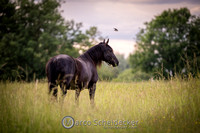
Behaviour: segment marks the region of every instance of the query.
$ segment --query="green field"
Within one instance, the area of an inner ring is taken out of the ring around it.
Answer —
[[[75,91],[69,90],[63,104],[59,99],[56,101],[50,98],[47,93],[47,83],[43,82],[38,83],[34,82],[29,83],[15,82],[0,83],[0,133],[7,132],[18,133],[29,132],[37,133],[60,132],[81,132],[90,133],[99,132],[99,133],[106,132],[112,133],[113,132],[165,132],[178,133],[183,132],[187,133],[196,132],[200,132],[200,79],[195,79],[183,80],[176,78],[169,81],[158,80],[160,81],[151,81],[131,83],[99,82],[98,81],[95,99],[96,106],[93,109],[90,105],[88,90],[83,90],[80,95],[79,107],[75,105]],[[72,116],[77,121],[90,121],[92,125],[76,125],[70,129],[66,129],[62,126],[61,121],[64,116]],[[109,126],[109,128],[105,128],[104,125],[98,125],[94,126],[94,120],[101,121],[135,121],[139,122],[133,126],[115,125]]]

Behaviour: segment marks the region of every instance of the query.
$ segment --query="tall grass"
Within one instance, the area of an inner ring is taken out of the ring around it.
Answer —
[[[192,78],[188,80],[184,80],[177,78],[175,78],[169,81],[151,81],[132,83],[99,82],[97,85],[95,100],[96,105],[94,109],[90,105],[88,90],[83,90],[80,95],[79,107],[75,105],[75,91],[68,91],[67,95],[63,103],[60,100],[56,101],[52,100],[47,93],[47,83],[42,82],[22,83],[18,82],[8,83],[0,83],[0,132],[12,132],[16,133],[31,132],[46,132],[44,133],[53,132],[95,132],[99,133],[106,132],[112,133],[113,132],[171,132],[176,133],[184,132],[200,132],[200,80]],[[104,126],[75,126],[69,130],[62,127],[61,121],[64,116],[71,116],[76,120],[81,121],[85,120],[89,121],[100,120],[131,120],[138,121],[137,127],[133,128],[115,129],[105,129]]]

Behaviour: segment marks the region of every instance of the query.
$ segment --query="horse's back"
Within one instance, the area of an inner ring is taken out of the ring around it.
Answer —
[[[62,80],[63,78],[66,79],[66,78],[71,80],[72,79],[74,75],[76,70],[76,66],[75,62],[73,58],[67,55],[58,55],[54,57],[49,60],[46,66],[46,71],[49,82],[50,82],[60,79]]]

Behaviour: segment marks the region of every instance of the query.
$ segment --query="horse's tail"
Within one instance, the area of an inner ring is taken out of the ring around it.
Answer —
[[[47,62],[46,67],[46,73],[48,80],[48,82],[55,83],[57,75],[56,77],[56,65],[53,61],[53,59],[51,59]]]
[[[56,68],[56,64],[53,60],[53,58],[49,60],[46,65],[46,73],[48,81],[49,95],[53,89],[54,88],[55,88],[53,92],[53,95],[56,96],[57,96],[56,81],[57,76],[56,73],[57,75]]]

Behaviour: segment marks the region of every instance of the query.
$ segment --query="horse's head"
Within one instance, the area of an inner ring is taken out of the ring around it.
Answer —
[[[118,66],[119,62],[115,55],[114,56],[113,49],[108,45],[109,41],[109,38],[105,43],[105,39],[101,44],[102,45],[103,57],[103,61],[105,61],[108,65],[112,65],[114,67]]]

